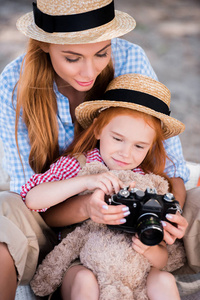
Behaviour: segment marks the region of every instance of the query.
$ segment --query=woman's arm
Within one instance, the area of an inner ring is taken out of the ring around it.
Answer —
[[[167,263],[168,258],[168,254],[165,242],[163,240],[160,244],[153,246],[149,246],[145,245],[141,242],[137,236],[133,236],[132,239],[132,246],[134,250],[143,255],[147,258],[152,265],[154,267],[158,269],[162,269]]]
[[[162,221],[162,223],[164,230],[164,239],[167,244],[173,244],[177,238],[180,239],[183,237],[186,231],[188,224],[187,220],[182,216],[178,213],[176,214],[170,214],[165,217],[171,222],[176,223],[176,227],[171,224],[168,222]]]
[[[14,87],[17,82],[19,78],[21,63],[23,57],[21,56],[7,66],[4,70],[0,76],[0,137],[2,141],[4,152],[3,163],[3,167],[10,177],[10,191],[20,193],[21,187],[25,182],[25,177],[30,178],[34,173],[29,164],[29,155],[30,149],[29,140],[28,136],[27,129],[24,123],[21,114],[20,116],[17,137],[18,135],[18,143],[22,161],[23,163],[23,168],[22,166],[18,152],[15,139],[15,127],[17,87],[14,92],[13,91]]]
[[[94,222],[108,224],[112,225],[117,224],[121,224],[125,222],[125,217],[129,212],[128,208],[123,205],[114,206],[108,205],[104,202],[105,193],[102,190],[98,189],[91,194],[83,195],[79,195],[69,199],[57,205],[50,208],[45,212],[41,213],[41,215],[44,219],[47,224],[52,227],[62,227],[81,222],[89,218],[91,218]]]
[[[185,184],[189,179],[189,175],[190,173],[183,155],[181,142],[179,136],[174,136],[164,141],[164,145],[168,158],[169,156],[169,160],[167,159],[166,163],[165,170],[164,172],[171,178],[182,178]]]
[[[162,222],[164,229],[164,240],[165,240],[167,244],[173,244],[177,238],[180,239],[183,237],[186,231],[188,225],[187,220],[178,213],[176,215],[170,214],[165,217],[171,222],[176,223],[176,227],[171,224],[167,222]],[[186,191],[184,183],[182,179],[180,178],[171,178],[172,182],[172,193],[174,194],[175,198],[175,199],[179,201],[181,207],[183,207],[185,202],[186,196]]]
[[[107,206],[104,200],[105,195],[103,191],[97,189],[94,193],[86,195],[76,196],[48,209],[46,212],[41,213],[41,215],[44,219],[47,224],[52,227],[59,227],[66,226],[77,223],[81,222],[89,218],[96,222],[101,223],[113,225],[116,224],[121,224],[125,222],[124,214],[129,212],[126,207],[121,205],[117,206]],[[181,238],[184,234],[188,224],[185,218],[178,214],[174,215],[170,215],[169,221],[176,223],[177,227],[167,222],[163,222],[164,232],[164,239],[167,244],[173,244],[176,238]]]
[[[184,182],[182,179],[183,178],[178,177],[174,177],[169,179],[172,181],[172,192],[176,200],[179,201],[181,207],[183,208],[185,202],[186,196],[186,190]]]

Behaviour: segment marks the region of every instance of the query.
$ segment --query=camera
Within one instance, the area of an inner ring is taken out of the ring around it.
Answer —
[[[182,211],[178,201],[177,201],[172,193],[167,193],[163,195],[157,194],[156,188],[148,188],[144,191],[134,188],[129,191],[128,187],[125,187],[116,194],[109,196],[105,196],[105,200],[108,205],[125,205],[129,207],[130,213],[126,218],[126,223],[118,225],[108,225],[109,229],[114,229],[121,230],[128,233],[137,233],[139,238],[141,242],[147,245],[152,246],[159,244],[163,240],[164,232],[161,220],[166,220],[165,215],[169,213],[174,215],[178,210],[181,214]],[[174,226],[176,225],[171,222]]]

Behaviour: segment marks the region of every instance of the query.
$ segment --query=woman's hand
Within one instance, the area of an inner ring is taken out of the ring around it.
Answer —
[[[94,193],[89,196],[90,198],[87,202],[87,208],[86,206],[87,214],[94,222],[112,225],[121,224],[126,222],[126,221],[125,217],[130,214],[129,208],[127,206],[123,205],[116,205],[118,206],[112,205],[107,205],[105,201],[104,202],[105,192],[100,189],[98,189],[94,191]]]
[[[173,244],[177,238],[180,239],[183,237],[186,231],[188,224],[187,220],[182,216],[179,213],[175,214],[167,214],[166,217],[170,222],[176,223],[177,228],[168,222],[164,221],[162,221],[162,223],[164,230],[164,239],[167,244]]]

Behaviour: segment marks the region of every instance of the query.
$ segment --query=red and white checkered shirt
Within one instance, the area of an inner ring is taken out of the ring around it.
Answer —
[[[28,180],[26,184],[22,186],[20,195],[24,201],[28,192],[34,187],[40,184],[45,182],[49,182],[58,181],[75,177],[77,176],[81,168],[80,163],[78,162],[76,158],[68,156],[62,156],[59,160],[51,165],[49,170],[42,174],[35,174]],[[94,161],[98,161],[102,163],[104,163],[102,159],[98,149],[96,147],[95,149],[87,153],[86,159],[86,163],[89,163]],[[145,174],[142,169],[138,167],[138,168],[133,169],[133,172],[137,172],[144,175]],[[43,212],[47,210],[47,208],[46,208],[38,210],[34,211]]]

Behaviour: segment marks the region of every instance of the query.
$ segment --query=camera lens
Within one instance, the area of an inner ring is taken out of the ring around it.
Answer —
[[[142,243],[147,245],[152,246],[159,244],[163,239],[164,234],[163,233],[163,228],[161,222],[159,218],[156,214],[150,213],[145,213],[138,218],[137,223],[137,233]]]

